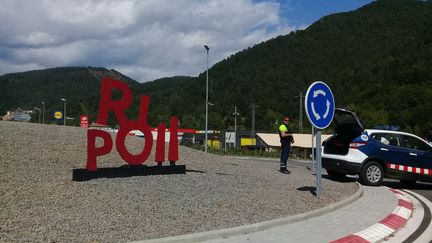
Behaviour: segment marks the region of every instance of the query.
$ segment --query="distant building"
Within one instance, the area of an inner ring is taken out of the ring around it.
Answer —
[[[14,112],[8,111],[7,110],[6,115],[2,116],[2,120],[7,121],[13,121],[13,116]]]
[[[293,133],[294,142],[291,146],[292,154],[294,157],[303,158],[308,158],[312,157],[312,134],[299,134]],[[266,148],[280,148],[280,141],[279,134],[267,133],[257,133],[258,138],[260,138],[264,143]],[[324,141],[333,135],[328,135],[322,134],[321,140]],[[316,141],[315,137],[313,141]]]
[[[31,116],[29,115],[33,112],[31,110],[29,111],[23,110],[20,108],[19,108],[14,111],[7,111],[5,116],[4,114],[3,118],[2,116],[2,120],[7,121],[13,121],[24,122],[28,122],[31,120]]]

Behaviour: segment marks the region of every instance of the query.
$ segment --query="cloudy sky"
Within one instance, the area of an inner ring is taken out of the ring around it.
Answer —
[[[98,66],[114,69],[140,82],[150,81],[159,78],[180,75],[195,76],[206,70],[206,54],[203,44],[210,47],[209,58],[210,66],[243,49],[279,35],[284,35],[293,30],[305,28],[321,17],[329,14],[354,10],[373,0],[188,0],[31,0],[0,0],[0,74],[63,66]]]

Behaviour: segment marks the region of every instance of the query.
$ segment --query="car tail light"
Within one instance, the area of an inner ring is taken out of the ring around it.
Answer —
[[[353,149],[358,149],[358,148],[367,144],[366,142],[353,142],[349,144],[349,147]]]

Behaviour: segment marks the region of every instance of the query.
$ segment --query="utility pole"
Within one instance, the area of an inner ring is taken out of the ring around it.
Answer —
[[[248,107],[251,107],[252,109],[252,124],[251,137],[252,139],[255,138],[255,108],[259,107],[253,103]]]
[[[235,123],[234,136],[234,148],[236,148],[237,132],[237,121],[236,123],[237,117],[240,114],[237,111],[237,106],[235,106],[235,110],[233,114],[235,119]]]
[[[42,124],[44,124],[44,120],[45,114],[44,116],[45,108],[45,102],[41,102],[43,106],[42,111]]]
[[[303,120],[302,116],[303,112],[302,113],[303,104],[302,106],[303,96],[301,90],[300,92],[300,98],[299,113],[299,133],[302,133],[303,132],[302,125],[303,127],[303,123],[302,119]]]
[[[303,107],[303,95],[301,91],[299,92],[299,96],[295,96],[296,98],[299,97],[300,101],[299,99],[299,133],[303,133],[303,115],[302,117],[303,113],[302,109]]]

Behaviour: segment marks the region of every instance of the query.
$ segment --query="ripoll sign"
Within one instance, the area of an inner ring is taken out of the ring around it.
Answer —
[[[334,98],[332,92],[328,86],[324,82],[320,81],[315,81],[308,89],[305,98],[305,107],[306,113],[310,121],[315,128],[320,129],[324,129],[328,127],[331,123],[333,119],[335,110],[335,103]]]
[[[103,78],[101,85],[101,95],[97,123],[107,125],[109,112],[112,111],[119,125],[119,128],[116,137],[115,144],[116,148],[122,159],[131,165],[140,165],[146,161],[151,152],[153,144],[153,139],[151,130],[147,122],[147,118],[150,100],[149,96],[140,95],[140,102],[138,118],[130,121],[124,112],[131,106],[133,98],[132,92],[126,83],[109,78]],[[92,129],[87,129],[87,162],[86,167],[87,171],[97,171],[97,157],[107,154],[112,150],[113,144],[113,140],[110,133],[102,130]],[[172,116],[170,122],[170,140],[168,150],[168,159],[170,163],[172,167],[178,159],[178,116]],[[126,137],[133,130],[140,130],[144,135],[144,145],[140,154],[133,154],[128,151],[125,142]],[[157,129],[157,136],[155,156],[155,160],[160,166],[165,160],[165,135],[166,127],[165,123],[160,123]],[[122,95],[120,100],[111,100],[111,94],[112,90],[120,91]],[[103,146],[97,146],[96,141],[98,137],[103,140]]]

